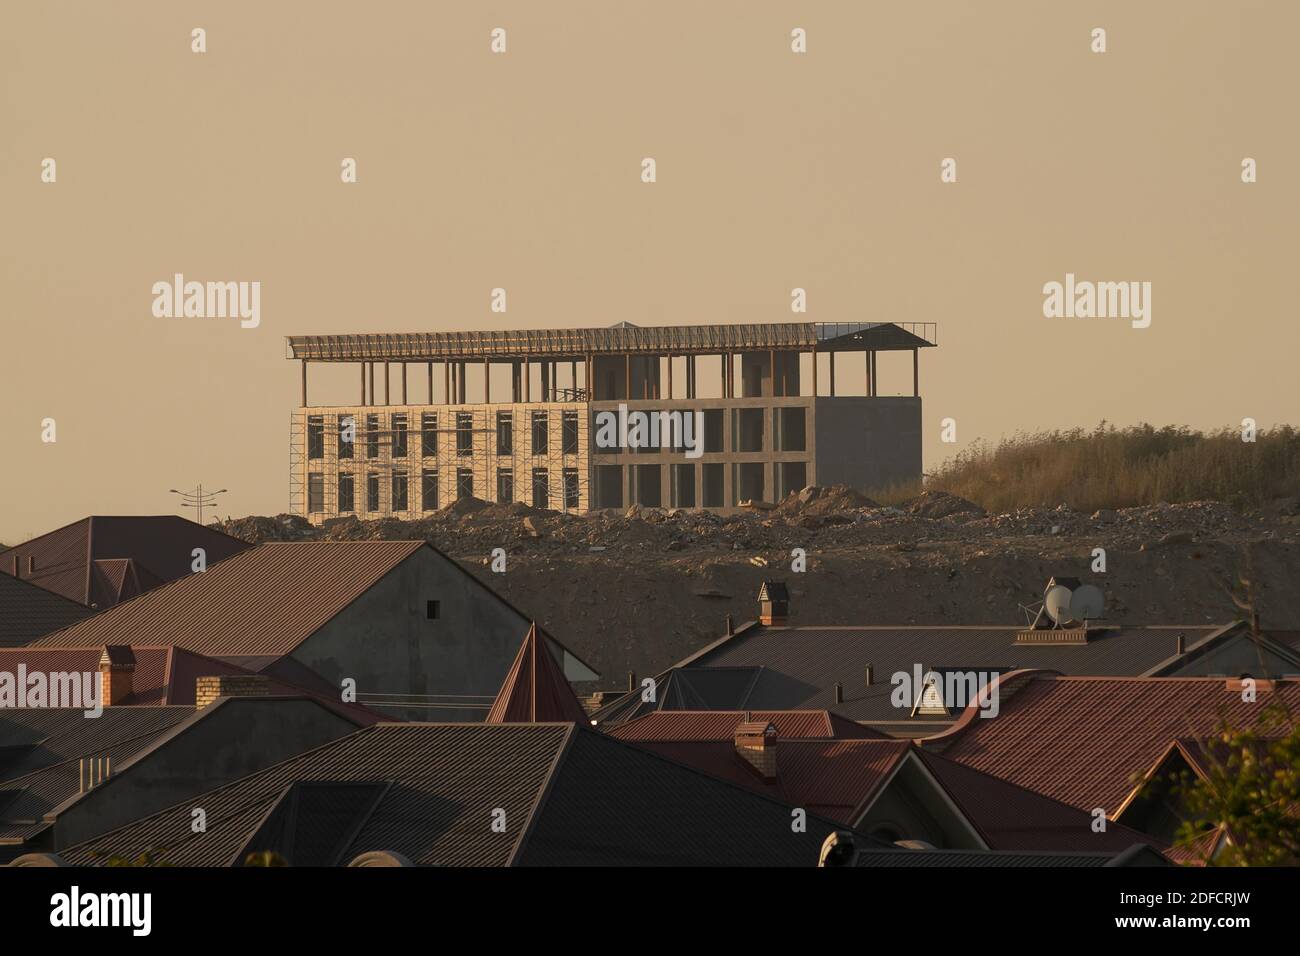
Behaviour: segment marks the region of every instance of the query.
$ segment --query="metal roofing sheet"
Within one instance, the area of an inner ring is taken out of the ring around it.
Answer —
[[[204,572],[190,575],[36,642],[34,646],[77,646],[111,644],[170,643],[207,656],[284,655],[294,649],[400,563],[426,545],[417,541],[266,543],[214,565]]]
[[[833,323],[787,322],[643,327],[624,324],[607,328],[351,334],[290,336],[287,340],[288,357],[313,361],[438,360],[451,358],[545,356],[579,357],[591,353],[711,353],[730,350],[809,349],[813,346],[887,350],[933,346],[934,323]]]
[[[927,744],[947,757],[1082,809],[1102,807],[1113,814],[1133,789],[1133,780],[1150,769],[1174,739],[1211,733],[1222,716],[1238,724],[1250,724],[1280,696],[1293,710],[1300,706],[1300,682],[1280,682],[1274,691],[1261,690],[1255,703],[1243,702],[1240,688],[1221,678],[1126,678],[1041,676],[1026,681],[1002,707],[996,719],[974,719]]]

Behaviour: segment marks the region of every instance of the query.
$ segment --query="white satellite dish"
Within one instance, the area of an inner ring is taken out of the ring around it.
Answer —
[[[1073,619],[1070,610],[1072,591],[1063,585],[1055,585],[1047,591],[1044,601],[1044,607],[1048,614],[1057,625],[1063,625]]]
[[[1093,585],[1083,585],[1073,591],[1069,604],[1069,613],[1074,620],[1083,621],[1091,620],[1100,618],[1104,615],[1105,601],[1103,592],[1097,587]]]

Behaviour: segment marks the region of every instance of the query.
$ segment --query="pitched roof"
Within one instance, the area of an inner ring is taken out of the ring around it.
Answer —
[[[418,541],[366,542],[273,542],[260,545],[218,563],[202,573],[191,574],[76,625],[35,642],[36,646],[98,645],[116,643],[170,643],[210,657],[246,654],[283,655],[293,650],[399,564],[427,545]]]
[[[1221,678],[1134,678],[1064,677],[1044,674],[1010,675],[1003,682],[1019,686],[1009,698],[1002,694],[998,717],[984,720],[969,708],[950,731],[927,740],[924,746],[965,765],[997,775],[1013,783],[1083,809],[1101,808],[1114,815],[1133,789],[1135,779],[1148,771],[1176,738],[1211,734],[1222,716],[1237,724],[1252,724],[1278,696],[1293,708],[1300,707],[1300,681],[1280,681],[1271,689],[1261,682],[1256,703],[1243,702],[1239,683]]]
[[[943,726],[948,719],[910,719],[908,710],[892,706],[892,673],[952,669],[998,672],[1020,669],[1047,669],[1070,675],[1142,675],[1176,662],[1177,637],[1184,636],[1186,657],[1243,633],[1239,625],[1216,626],[1134,627],[1096,632],[1085,644],[1061,645],[1017,644],[1014,637],[1023,627],[770,627],[752,624],[686,658],[657,679],[660,690],[655,704],[642,703],[639,694],[628,694],[592,715],[601,722],[620,721],[657,709],[829,709],[848,718],[878,726],[893,724],[904,734],[910,727]],[[843,685],[843,703],[834,702],[834,684]],[[873,667],[873,684],[865,685],[865,666]]]
[[[790,808],[575,724],[383,724],[370,727],[63,852],[70,863],[93,864],[113,855],[134,856],[149,848],[165,863],[221,866],[242,860],[247,851],[307,847],[306,859],[316,863],[344,863],[366,851],[397,851],[418,864],[468,865],[815,865],[823,839],[835,828],[830,822],[809,814],[806,833],[793,833]],[[207,832],[193,833],[189,813],[197,798],[207,811]],[[290,829],[279,806],[293,799],[298,822]],[[304,793],[300,781],[327,786],[315,793]],[[494,820],[504,820],[504,833],[492,828]]]
[[[0,573],[0,647],[21,646],[44,635],[79,621],[93,614],[94,610],[61,595],[7,574]]]
[[[825,710],[744,711],[738,710],[704,711],[660,711],[648,713],[624,723],[610,727],[606,732],[619,739],[638,741],[730,741],[738,726],[747,720],[767,722],[775,725],[780,739],[826,738],[845,739],[885,739],[883,734]]]
[[[98,717],[87,718],[80,709],[33,708],[0,710],[0,846],[16,847],[46,829],[53,819],[82,795],[82,758],[107,758],[111,783],[158,747],[228,707],[255,707],[256,720],[281,722],[291,713],[280,708],[309,704],[337,714],[356,727],[375,722],[365,709],[337,705],[310,696],[277,694],[264,696],[223,698],[201,709],[191,706],[106,707]],[[228,739],[254,767],[267,764],[274,753],[291,753],[302,746],[301,727],[291,736],[256,747],[246,747],[248,710],[233,724],[240,736]],[[199,757],[211,773],[229,778],[237,774],[229,760],[210,761],[207,749]],[[192,775],[181,774],[180,784],[195,786]],[[277,708],[273,712],[261,713],[262,706]],[[174,768],[163,773],[174,776]]]
[[[80,709],[41,708],[0,710],[0,843],[19,843],[45,827],[43,817],[49,810],[80,791],[80,760],[84,757],[107,757],[115,768],[143,752],[195,712],[194,706],[106,707],[100,716],[88,719]]]
[[[153,516],[90,516],[0,552],[0,570],[30,581],[80,603],[105,609],[165,582],[190,575],[194,548],[204,548],[208,566],[250,548],[248,543],[175,515]]]
[[[133,659],[131,693],[117,704],[104,706],[104,711],[169,706],[193,707],[196,703],[198,677],[253,675],[251,671],[231,662],[196,654],[175,646],[111,647],[36,648],[30,647],[0,649],[0,672],[17,673],[19,664],[24,665],[28,673],[39,671],[46,673],[84,673],[97,671],[106,651],[113,657],[128,656]],[[336,687],[305,668],[268,668],[266,690],[269,695],[311,697],[329,709],[361,726],[381,722],[386,717],[360,703],[342,703]],[[0,709],[0,714],[16,712]]]
[[[1115,853],[1137,844],[1148,845],[1161,851],[1166,849],[1164,842],[1112,821],[1100,832],[1096,831],[1091,813],[938,755],[917,749],[918,756],[944,789],[985,838],[985,842],[994,849],[1013,851],[1067,851]]]
[[[854,824],[876,801],[904,759],[913,754],[991,847],[998,850],[1118,851],[1140,842],[1164,848],[1160,841],[1114,823],[1101,833],[1093,832],[1091,815],[1084,811],[933,754],[924,753],[909,740],[820,740],[780,738],[777,748],[777,771],[775,780],[764,779],[736,752],[730,734],[714,739],[640,739],[635,731],[646,722],[646,717],[612,729],[611,734],[632,741],[667,758],[791,804],[803,806],[844,824]]]
[[[730,735],[724,740],[635,740],[636,745],[661,756],[777,800],[806,808],[846,826],[857,819],[892,775],[911,747],[910,741],[890,739],[807,739],[779,740],[777,751],[777,771],[775,779],[764,779],[737,751]]]
[[[586,722],[588,718],[554,656],[542,643],[535,622],[530,627],[486,719],[486,723]]]

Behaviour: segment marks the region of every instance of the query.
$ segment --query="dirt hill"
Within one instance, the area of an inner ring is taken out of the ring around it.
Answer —
[[[1224,623],[1242,615],[1230,599],[1228,582],[1251,579],[1265,628],[1300,630],[1300,499],[1285,499],[1246,513],[1212,501],[1083,513],[1063,507],[991,514],[953,495],[930,492],[897,507],[880,507],[854,491],[811,488],[773,507],[733,516],[642,508],[577,516],[466,500],[418,521],[340,519],[318,528],[295,516],[253,517],[220,522],[219,529],[247,540],[308,540],[427,539],[551,630],[605,675],[604,686],[623,684],[627,670],[643,675],[656,672],[721,635],[728,613],[739,623],[756,617],[758,585],[767,577],[786,580],[791,590],[792,620],[800,624],[1020,624],[1025,618],[1020,606],[1038,601],[1049,575],[1077,575],[1104,587],[1109,618],[1127,623]],[[492,573],[489,556],[496,547],[508,553],[506,574]],[[1094,548],[1106,549],[1106,574],[1091,573]],[[807,571],[791,572],[792,550],[806,551]]]

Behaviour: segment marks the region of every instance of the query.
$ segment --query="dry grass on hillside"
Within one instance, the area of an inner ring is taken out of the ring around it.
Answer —
[[[1258,433],[1253,443],[1244,442],[1239,430],[1227,429],[1204,434],[1184,427],[1141,425],[1119,429],[1104,422],[1091,432],[1081,429],[1015,435],[994,445],[978,444],[968,448],[926,478],[925,489],[949,491],[996,513],[1031,507],[1049,507],[1065,503],[1079,512],[1212,499],[1243,507],[1257,506],[1274,499],[1300,494],[1300,432],[1289,425]],[[894,504],[914,496],[921,489],[914,485],[871,492],[871,497],[884,504]]]

